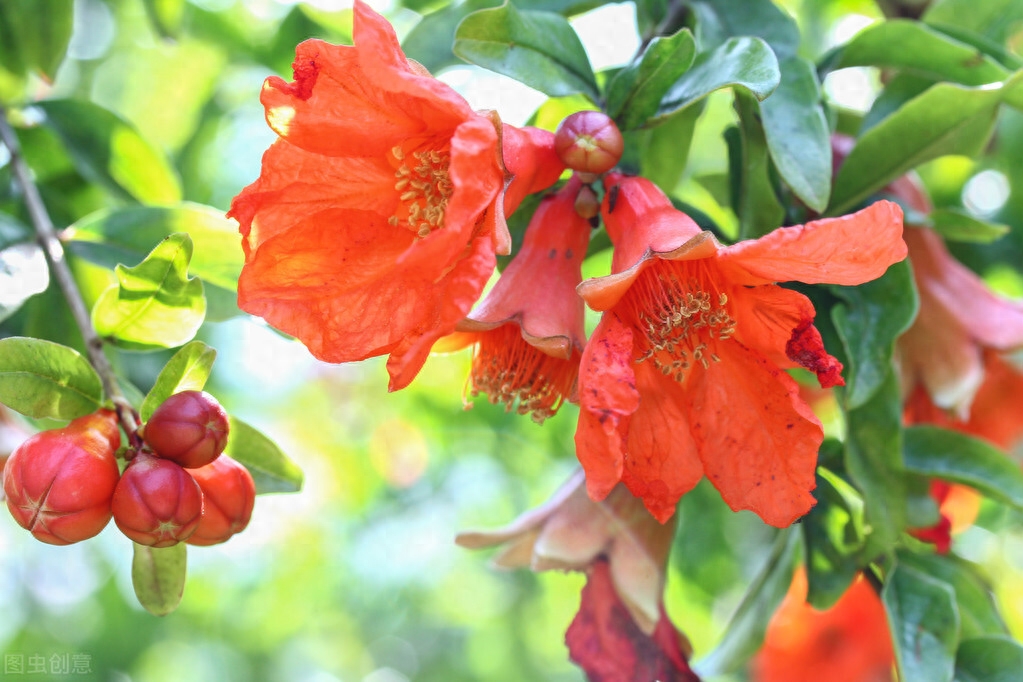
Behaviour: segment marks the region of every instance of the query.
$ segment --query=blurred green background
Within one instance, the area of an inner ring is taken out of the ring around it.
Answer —
[[[199,337],[220,351],[209,389],[235,414],[269,433],[306,472],[306,486],[300,494],[261,496],[249,529],[222,547],[190,549],[189,581],[181,608],[165,618],[154,618],[137,606],[130,583],[131,544],[111,526],[95,540],[61,549],[37,543],[5,514],[0,521],[0,654],[46,658],[78,655],[91,674],[7,674],[4,679],[93,679],[114,682],[240,681],[347,682],[582,680],[582,675],[568,660],[562,637],[578,605],[582,575],[494,572],[483,554],[471,554],[452,543],[457,530],[500,525],[546,498],[573,470],[574,405],[541,427],[484,402],[462,409],[468,354],[435,357],[409,389],[389,396],[382,361],[332,367],[313,360],[304,348],[247,317],[205,324]],[[53,84],[33,83],[38,98],[71,97],[93,101],[118,113],[167,154],[182,180],[183,198],[225,210],[234,194],[258,175],[261,152],[274,140],[257,97],[263,79],[274,72],[288,77],[296,43],[309,36],[348,43],[352,16],[338,1],[301,4],[271,0],[75,0],[74,31],[67,59]],[[732,514],[705,483],[683,499],[667,594],[668,613],[694,643],[697,659],[719,640],[729,617],[769,550],[774,534],[750,513]],[[1023,224],[1023,196],[1019,188],[1023,115],[1005,108],[1000,124],[1005,142],[982,160],[952,158],[930,164],[922,171],[941,204],[960,204],[1013,226]],[[1007,621],[1017,638],[1023,634],[1023,534],[1017,515],[990,504],[978,525],[956,539],[955,552],[984,566],[994,584]],[[736,224],[727,202],[727,152],[720,132],[736,119],[727,92],[714,94],[700,120],[688,169],[673,193],[727,226]],[[881,15],[875,3],[849,0],[790,0],[783,3],[804,30],[803,52],[813,59]],[[573,17],[596,69],[621,66],[640,45],[632,4],[611,5]],[[523,124],[545,97],[514,81],[462,65],[438,73],[477,107],[497,108],[509,123]],[[828,78],[824,89],[833,103],[866,110],[880,87],[876,72],[849,68]],[[113,201],[98,190],[68,181],[67,191],[45,196],[59,228]],[[444,2],[370,3],[392,20],[401,37]],[[169,354],[118,354],[119,367],[145,392]],[[1023,282],[1009,269],[984,270],[1002,291],[1023,296]],[[1001,257],[1021,252],[1019,229],[999,247]],[[983,270],[986,247],[973,247],[959,254]],[[64,170],[63,150],[46,158],[55,176]],[[587,265],[592,275],[607,267],[605,258]],[[80,275],[106,280],[78,262]]]

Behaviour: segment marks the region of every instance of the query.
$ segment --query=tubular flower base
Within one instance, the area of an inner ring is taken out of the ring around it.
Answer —
[[[752,682],[816,682],[824,678],[830,682],[893,682],[894,653],[883,604],[869,582],[861,576],[857,578],[843,596],[827,611],[818,611],[806,603],[807,581],[804,570],[800,568],[794,576],[789,592],[769,623],[762,649],[751,662]]]
[[[544,199],[531,220],[521,249],[502,274],[494,288],[474,312],[457,325],[460,332],[444,340],[438,349],[450,349],[476,343],[471,374],[472,394],[486,393],[492,403],[503,403],[541,423],[556,412],[564,400],[570,399],[574,391],[582,349],[585,342],[583,301],[574,292],[581,279],[581,266],[586,254],[591,228],[588,222],[576,213],[573,205],[582,184],[574,178],[557,194]]]
[[[578,290],[588,304],[604,314],[583,355],[579,380],[581,413],[575,441],[591,495],[599,501],[621,480],[662,522],[671,516],[679,498],[706,474],[733,510],[750,509],[771,525],[786,526],[812,508],[817,450],[823,439],[822,427],[784,369],[802,366],[816,373],[823,387],[843,384],[838,361],[826,352],[814,323],[815,309],[804,295],[775,285],[776,280],[854,285],[879,277],[890,265],[905,258],[901,211],[895,203],[882,201],[852,215],[777,230],[761,238],[724,247],[681,212],[648,180],[612,174],[605,179],[604,221],[615,247],[611,275],[584,282]]]
[[[391,26],[362,2],[354,3],[354,47],[332,45],[313,39],[298,45],[292,83],[273,76],[265,81],[261,97],[269,124],[280,137],[264,154],[261,176],[234,199],[229,214],[239,220],[246,260],[239,282],[238,306],[301,340],[317,358],[333,363],[389,354],[390,389],[404,388],[419,371],[436,339],[452,331],[476,301],[495,266],[495,253],[506,253],[510,244],[504,217],[526,193],[543,189],[558,178],[551,133],[516,131],[472,111],[465,99],[406,60]],[[507,205],[503,197],[508,171],[522,176],[508,188]],[[504,167],[502,151],[511,165]]]
[[[655,679],[689,682],[699,680],[686,664],[692,648],[667,617],[663,605],[666,564],[676,524],[657,522],[624,486],[618,486],[601,502],[593,502],[586,493],[581,470],[562,486],[547,503],[524,514],[510,524],[497,530],[460,533],[456,540],[462,547],[481,548],[505,545],[493,562],[503,568],[531,567],[533,571],[554,570],[586,571],[589,576],[579,611],[565,636],[571,655],[593,682],[648,682]]]

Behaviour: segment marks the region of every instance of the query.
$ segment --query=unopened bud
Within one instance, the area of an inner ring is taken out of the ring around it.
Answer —
[[[597,111],[581,111],[566,117],[559,126],[555,134],[555,151],[567,167],[580,172],[600,174],[612,169],[621,158],[624,144],[623,137],[613,120],[605,114]]]
[[[583,185],[576,197],[574,204],[574,208],[577,214],[588,221],[598,215],[600,210],[600,202],[594,190],[589,185]]]

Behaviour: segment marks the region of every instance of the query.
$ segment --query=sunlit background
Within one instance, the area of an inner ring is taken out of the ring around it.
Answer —
[[[500,525],[546,498],[574,469],[573,435],[577,410],[571,405],[542,427],[481,401],[467,409],[464,392],[468,355],[435,356],[409,390],[389,395],[382,361],[333,367],[313,360],[304,347],[247,318],[204,326],[202,338],[220,351],[209,389],[229,411],[267,431],[305,470],[306,486],[300,494],[260,496],[249,529],[222,547],[190,548],[188,586],[180,610],[164,618],[151,617],[136,604],[130,581],[131,544],[111,525],[95,540],[64,548],[38,544],[5,514],[0,521],[0,654],[79,656],[93,672],[60,678],[124,682],[235,681],[338,682],[571,681],[583,676],[569,661],[562,637],[578,605],[582,575],[503,573],[490,569],[487,556],[455,547],[456,530]],[[52,87],[39,82],[39,97],[85,97],[121,114],[172,158],[183,179],[185,199],[226,209],[232,197],[258,175],[261,152],[274,140],[257,99],[261,83],[271,72],[288,76],[295,42],[310,35],[345,41],[352,19],[341,3],[324,0],[303,5],[269,0],[189,0],[202,11],[173,38],[159,36],[141,0],[75,0],[75,31],[67,60]],[[769,548],[771,534],[753,514],[728,512],[716,493],[703,484],[684,499],[668,582],[667,611],[693,642],[697,659],[712,648]],[[1023,207],[1016,181],[1020,157],[1010,148],[983,163],[954,157],[929,164],[922,173],[944,203],[959,202],[978,217],[1020,223]],[[1023,530],[1003,507],[986,506],[979,524],[956,539],[955,551],[984,565],[995,582],[1005,617],[1018,638],[1023,634]],[[728,227],[737,223],[724,197],[727,152],[720,133],[735,120],[728,92],[718,92],[698,125],[688,171],[673,193]],[[782,3],[802,22],[805,54],[814,59],[881,16],[872,2],[792,0]],[[479,108],[495,108],[513,125],[529,121],[546,96],[507,78],[460,65],[436,74]],[[627,64],[640,44],[631,3],[605,7],[573,18],[596,70]],[[876,70],[853,68],[830,74],[823,89],[835,105],[867,111],[881,86]],[[120,355],[121,367],[146,391],[166,355]],[[372,2],[404,36],[419,17],[394,3]],[[990,280],[1007,294],[1023,295],[1023,283],[1010,271],[991,271]],[[1023,132],[1023,115],[1005,109],[1002,130]],[[79,262],[79,272],[88,282],[91,267]],[[597,275],[606,262],[587,266]]]

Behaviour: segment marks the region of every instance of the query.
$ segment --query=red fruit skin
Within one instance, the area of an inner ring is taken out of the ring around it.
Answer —
[[[126,469],[114,491],[111,507],[115,523],[126,536],[138,544],[160,548],[171,546],[188,538],[198,527],[203,508],[202,491],[187,471],[174,462],[139,453]]]
[[[620,159],[624,148],[624,139],[615,122],[605,114],[595,111],[579,111],[565,118],[559,125],[555,133],[555,152],[567,167],[577,171],[598,174],[604,173],[614,167]]]
[[[155,454],[190,469],[202,467],[216,459],[224,451],[228,436],[228,416],[217,400],[207,393],[199,391],[185,391],[171,396],[159,406],[143,429],[143,438]]]
[[[251,475],[245,467],[225,454],[207,465],[189,472],[202,490],[204,499],[204,509],[198,528],[187,540],[188,544],[206,546],[222,543],[245,528],[249,524],[255,501],[255,484]]]
[[[116,413],[107,409],[101,411],[73,420],[68,426],[35,434],[23,443],[10,455],[4,468],[3,483],[8,508],[16,521],[40,541],[56,545],[66,545],[96,536],[111,519],[111,499],[120,474],[114,455],[121,442]]]

